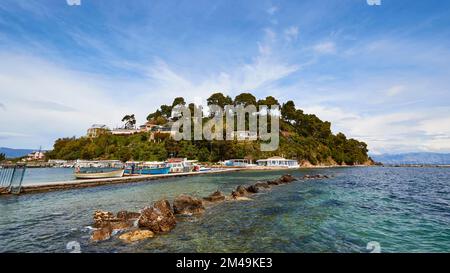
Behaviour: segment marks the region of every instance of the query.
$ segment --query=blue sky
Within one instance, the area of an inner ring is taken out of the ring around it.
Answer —
[[[128,113],[135,113],[140,123],[161,104],[169,104],[176,95],[201,104],[211,93],[219,91],[233,96],[249,91],[260,97],[274,95],[283,101],[293,100],[299,108],[331,122],[333,131],[366,141],[372,153],[390,153],[420,151],[450,152],[450,2],[444,1],[381,0],[381,6],[370,6],[363,0],[269,1],[232,0],[216,1],[81,0],[81,6],[68,6],[65,0],[1,0],[0,6],[0,146],[19,148],[50,148],[57,137],[82,136],[92,123],[103,123],[112,127],[119,126],[121,117]]]

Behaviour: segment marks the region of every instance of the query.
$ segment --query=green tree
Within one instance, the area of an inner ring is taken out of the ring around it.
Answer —
[[[297,114],[294,102],[290,100],[283,104],[281,108],[281,114],[283,119],[287,121],[295,120],[297,115]]]
[[[159,109],[155,111],[156,112],[151,113],[147,116],[147,120],[150,121],[154,120],[159,117],[163,116],[162,112]]]
[[[270,106],[275,105],[281,106],[280,105],[280,104],[277,99],[272,96],[268,96],[264,99],[262,99],[258,100],[257,104],[260,105],[265,105],[269,107],[270,109]]]
[[[0,162],[6,160],[6,155],[4,153],[0,153]]]
[[[182,97],[176,97],[173,102],[172,104],[172,108],[179,105],[186,105],[185,99]]]
[[[125,115],[122,120],[122,122],[125,122],[124,128],[128,129],[132,129],[135,128],[136,122],[135,115],[133,114],[129,115]]]
[[[217,105],[223,108],[227,105],[231,105],[233,104],[233,100],[228,96],[223,95],[225,94],[219,93],[213,93],[207,100],[207,105]]]
[[[242,93],[238,95],[237,95],[234,100],[234,105],[241,105],[245,106],[252,105],[257,105],[256,97],[249,93]]]
[[[163,117],[164,116],[166,118],[170,118],[172,114],[172,111],[173,107],[171,106],[165,105],[161,105],[160,107],[160,111]]]

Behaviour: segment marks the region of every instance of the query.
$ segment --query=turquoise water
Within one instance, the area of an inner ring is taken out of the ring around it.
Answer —
[[[380,244],[382,252],[450,252],[450,168],[393,168],[371,167],[365,168],[311,169],[290,171],[295,176],[318,173],[332,175],[331,180],[301,181],[273,188],[269,191],[252,196],[253,200],[224,203],[210,209],[202,216],[191,221],[179,222],[173,232],[146,241],[129,245],[114,238],[105,242],[89,243],[89,229],[85,227],[91,224],[93,211],[99,209],[117,211],[122,209],[137,210],[161,198],[172,199],[181,192],[199,196],[205,196],[218,189],[228,193],[239,184],[250,184],[257,181],[277,178],[284,171],[251,171],[170,179],[134,184],[115,185],[84,189],[18,196],[4,196],[0,198],[0,252],[67,252],[66,244],[71,241],[79,241],[82,252],[366,252],[367,242],[375,241]]]

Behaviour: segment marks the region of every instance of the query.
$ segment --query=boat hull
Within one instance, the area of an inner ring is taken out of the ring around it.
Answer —
[[[140,174],[145,175],[151,175],[164,174],[168,174],[170,171],[170,167],[165,167],[163,168],[144,168],[140,170],[139,171]]]
[[[118,178],[123,176],[124,172],[124,170],[117,170],[115,171],[106,172],[102,172],[94,173],[96,172],[90,173],[84,173],[80,172],[78,173],[74,173],[76,179],[92,179],[111,178]]]

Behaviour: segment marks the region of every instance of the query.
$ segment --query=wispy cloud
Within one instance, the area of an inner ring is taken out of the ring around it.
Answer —
[[[313,50],[317,53],[322,54],[332,54],[336,53],[336,47],[334,42],[329,42],[322,42],[317,44],[313,46]]]
[[[285,39],[289,41],[292,41],[297,39],[299,31],[297,26],[292,26],[290,27],[285,29],[284,32]]]
[[[44,145],[48,149],[56,137],[82,135],[91,123],[104,123],[113,127],[120,124],[121,115],[134,112],[140,122],[160,105],[170,103],[174,96],[183,96],[190,101],[203,101],[213,92],[223,92],[233,96],[241,92],[250,91],[259,97],[273,95],[283,100],[293,99],[302,108],[332,122],[334,130],[367,141],[372,152],[429,150],[434,151],[449,151],[448,102],[450,98],[450,57],[448,29],[445,23],[449,15],[441,11],[450,4],[429,5],[419,13],[414,5],[405,6],[401,1],[393,3],[388,8],[361,10],[361,4],[334,2],[325,6],[315,1],[288,1],[255,8],[253,1],[241,1],[235,5],[219,0],[213,5],[201,5],[185,2],[154,5],[148,1],[138,0],[122,5],[114,2],[92,1],[75,8],[62,3],[39,3],[31,1],[0,1],[0,83],[1,89],[0,124],[9,130],[1,135],[2,146],[25,147]],[[395,26],[384,19],[395,9],[402,10],[396,17]]]
[[[397,86],[393,86],[386,91],[386,95],[391,97],[394,96],[398,95],[404,91],[406,90],[405,86],[401,85],[395,85]]]

